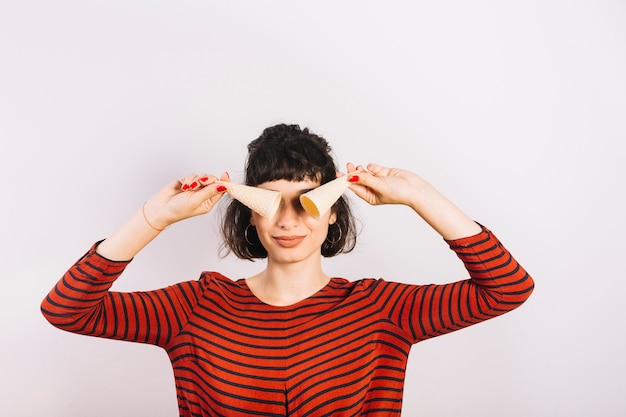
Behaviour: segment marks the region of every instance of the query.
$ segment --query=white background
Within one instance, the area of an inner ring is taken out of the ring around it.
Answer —
[[[298,123],[329,139],[341,164],[375,162],[417,171],[472,216],[492,229],[536,280],[536,292],[520,309],[497,319],[414,346],[405,384],[404,416],[622,416],[626,415],[625,258],[626,54],[626,1],[326,1],[304,2],[287,1],[131,0],[5,0],[0,3],[0,117],[2,200],[0,207],[0,416],[177,416],[173,377],[166,354],[157,347],[73,335],[53,328],[40,316],[39,303],[67,268],[97,240],[107,236],[165,183],[191,172],[229,173],[240,181],[247,143],[276,122]],[[356,251],[325,262],[326,273],[353,279],[370,276],[415,283],[445,282],[466,277],[460,263],[437,235],[405,207],[369,207],[352,197],[363,230]],[[172,226],[136,258],[114,289],[147,290],[198,277],[201,270],[218,270],[235,279],[259,270],[264,264],[218,258],[217,212]]]

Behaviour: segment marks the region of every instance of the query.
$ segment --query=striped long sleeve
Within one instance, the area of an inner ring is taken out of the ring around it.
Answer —
[[[233,281],[215,272],[203,272],[199,280],[181,283],[158,291],[131,293],[114,293],[108,289],[127,264],[108,261],[91,250],[68,271],[42,303],[42,311],[50,322],[62,329],[83,334],[157,344],[167,351],[173,366],[180,416],[400,416],[406,365],[412,344],[489,319],[518,307],[532,292],[533,280],[490,231],[484,229],[479,235],[448,242],[466,267],[469,277],[457,282],[441,285],[410,285],[374,279],[352,281],[333,277],[329,284],[313,296],[291,306],[278,307],[265,304],[250,291],[244,279]]]
[[[498,316],[514,309],[523,303],[530,295],[534,288],[534,282],[529,275],[490,231],[485,228],[481,234],[448,242],[450,247],[462,261],[472,279],[441,285],[422,285],[408,286],[400,284],[388,284],[384,286],[384,294],[380,295],[385,301],[383,309],[390,319],[409,334],[413,343],[450,332]]]
[[[109,291],[110,288],[129,263],[129,261],[111,261],[97,254],[94,246],[70,268],[43,301],[41,307],[42,312],[49,322],[60,329],[81,334],[164,346],[181,330],[197,300],[196,289],[200,283],[196,281],[185,282],[161,290],[129,293]]]

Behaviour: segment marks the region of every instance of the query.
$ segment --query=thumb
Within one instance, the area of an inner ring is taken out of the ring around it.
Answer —
[[[367,167],[368,171],[373,175],[378,177],[379,176],[386,176],[390,174],[390,168],[385,167],[374,163],[371,163],[367,165]]]
[[[355,171],[348,174],[348,181],[351,183],[350,188],[357,196],[370,204],[377,204],[376,190],[379,186],[380,179],[375,177],[369,172],[363,170],[361,171]]]
[[[366,171],[360,165],[358,170],[348,173],[348,181],[356,186],[370,187],[377,188],[381,186],[382,180],[379,176],[384,175],[384,167],[373,164],[369,164]]]

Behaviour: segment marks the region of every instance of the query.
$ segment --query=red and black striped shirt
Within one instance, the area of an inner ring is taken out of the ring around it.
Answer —
[[[333,277],[327,286],[311,297],[288,307],[269,306],[256,298],[243,280],[233,281],[215,272],[203,272],[199,280],[184,282],[156,291],[126,293],[108,291],[128,263],[107,260],[95,252],[95,245],[63,277],[42,302],[43,315],[54,325],[64,330],[87,335],[154,344],[166,349],[173,366],[180,416],[400,416],[406,362],[412,344],[465,327],[510,311],[525,301],[533,290],[533,280],[490,231],[485,229],[479,235],[448,242],[463,262],[471,278],[446,285],[409,285],[377,279],[348,280]]]

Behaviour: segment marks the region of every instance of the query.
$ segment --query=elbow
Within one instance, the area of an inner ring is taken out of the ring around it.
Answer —
[[[534,291],[535,286],[534,281],[530,275],[526,273],[520,280],[516,282],[502,293],[501,296],[500,304],[504,306],[506,310],[512,310],[520,306],[528,300]]]
[[[40,309],[41,313],[48,322],[55,327],[67,331],[80,333],[80,329],[85,327],[85,313],[79,310],[60,305],[54,302],[49,295],[41,302]]]
[[[530,297],[534,290],[535,286],[535,284],[533,279],[527,272],[522,282],[523,286],[523,287],[519,292],[520,300],[520,304],[525,302]]]
[[[53,302],[48,294],[40,304],[40,311],[44,318],[51,324],[56,327],[63,327],[63,323],[67,318],[68,314],[63,313],[62,309]]]

